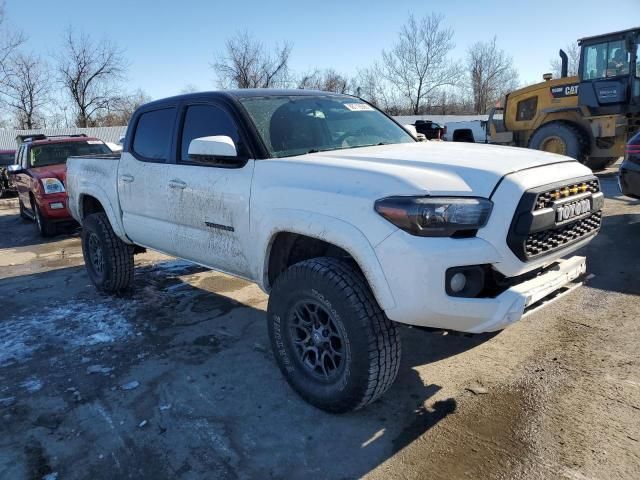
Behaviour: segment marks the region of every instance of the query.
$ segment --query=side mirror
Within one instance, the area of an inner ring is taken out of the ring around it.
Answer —
[[[236,147],[232,139],[227,136],[207,136],[193,139],[189,144],[188,155],[190,160],[202,162],[211,162],[215,161],[216,157],[237,157],[237,152]]]
[[[25,172],[24,168],[21,165],[17,164],[13,164],[8,166],[7,167],[7,173],[10,175],[14,175]]]
[[[122,137],[121,135],[116,143],[116,144],[122,146],[124,145],[124,143],[126,136],[123,135]]]

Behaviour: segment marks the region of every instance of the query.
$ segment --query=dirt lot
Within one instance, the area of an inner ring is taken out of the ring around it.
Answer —
[[[277,369],[269,347],[265,322],[266,296],[254,285],[157,254],[139,254],[134,290],[125,296],[110,297],[97,294],[85,273],[77,234],[62,235],[43,243],[32,225],[19,219],[16,199],[0,200],[0,479],[226,478],[407,478],[640,479],[640,203],[617,196],[613,170],[601,176],[607,199],[603,232],[587,249],[590,270],[596,276],[584,287],[498,335],[452,336],[402,328],[404,358],[396,383],[382,399],[363,411],[341,416],[328,415],[304,403],[291,391]]]

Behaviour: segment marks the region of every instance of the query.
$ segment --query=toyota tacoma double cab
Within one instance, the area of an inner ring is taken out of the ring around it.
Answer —
[[[42,134],[17,136],[19,143],[15,164],[6,168],[18,193],[20,216],[25,219],[34,221],[41,236],[46,237],[54,235],[61,224],[70,224],[75,223],[66,208],[67,197],[65,188],[66,162],[68,157],[78,155],[107,154],[112,152],[101,140],[83,135],[46,136]]]
[[[132,285],[135,249],[152,248],[256,283],[269,295],[267,318],[271,345],[279,367],[293,389],[313,405],[334,413],[359,409],[381,396],[394,381],[400,364],[401,349],[397,323],[472,333],[498,331],[574,289],[585,272],[585,257],[570,255],[591,241],[600,228],[604,200],[597,177],[586,167],[568,157],[526,149],[439,142],[418,142],[402,126],[370,104],[351,96],[309,91],[257,89],[190,94],[156,101],[140,107],[132,117],[120,155],[70,158],[68,162],[68,208],[82,227],[82,244],[88,276],[101,291],[116,292]]]

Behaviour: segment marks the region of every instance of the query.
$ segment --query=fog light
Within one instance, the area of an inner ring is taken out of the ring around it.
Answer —
[[[452,292],[457,293],[463,290],[466,284],[466,277],[463,273],[459,272],[453,275],[450,280],[450,288]]]
[[[480,265],[453,267],[446,270],[445,277],[445,288],[446,292],[449,296],[472,298],[477,297],[483,290],[485,286],[485,276],[484,269],[487,267]]]
[[[50,203],[49,205],[51,209],[60,209],[64,208],[64,206],[62,202],[57,202],[53,203]]]

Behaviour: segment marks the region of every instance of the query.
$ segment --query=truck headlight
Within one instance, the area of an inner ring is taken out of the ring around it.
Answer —
[[[50,194],[66,192],[64,186],[60,180],[56,178],[43,178],[41,180],[44,190],[44,194]]]
[[[493,203],[488,199],[469,197],[409,197],[395,196],[382,199],[375,202],[375,210],[386,219],[399,228],[413,235],[422,236],[441,237],[458,235],[463,236],[475,235],[475,231],[485,225],[491,212]]]

